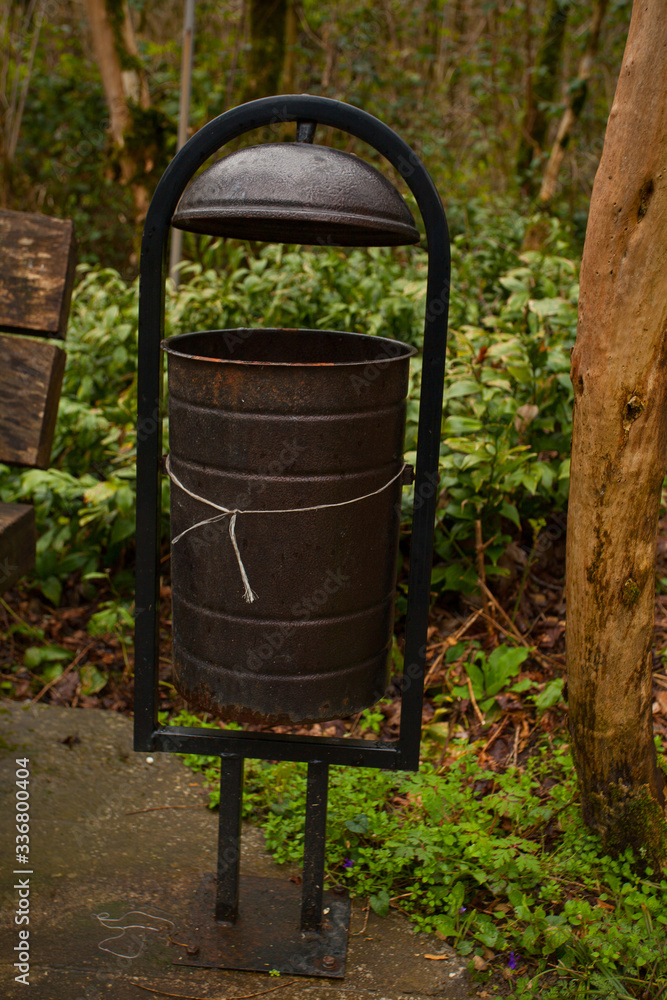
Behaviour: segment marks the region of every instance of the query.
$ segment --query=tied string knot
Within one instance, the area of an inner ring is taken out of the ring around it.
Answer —
[[[238,515],[291,513],[313,511],[349,505],[375,496],[389,488],[402,474],[406,466],[404,462],[396,474],[384,485],[370,493],[344,501],[296,508],[268,510],[227,508],[189,490],[178,478],[171,469],[170,456],[166,455],[165,469],[171,481],[187,495],[219,511],[220,513],[190,526],[171,539],[173,546],[191,531],[203,526],[218,522],[229,516],[229,535],[236,558],[244,588],[244,600],[252,604],[258,596],[251,587],[240,552],[236,536],[236,520]]]

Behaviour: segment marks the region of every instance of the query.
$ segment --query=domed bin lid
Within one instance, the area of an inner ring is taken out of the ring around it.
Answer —
[[[341,246],[384,246],[413,244],[419,242],[419,235],[408,207],[396,188],[374,167],[357,156],[327,147],[303,142],[271,143],[242,149],[216,162],[193,181],[184,192],[172,219],[172,225],[187,231],[270,242]]]

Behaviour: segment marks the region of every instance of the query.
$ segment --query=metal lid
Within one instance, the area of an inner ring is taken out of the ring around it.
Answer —
[[[271,242],[347,246],[381,246],[414,244],[419,241],[419,235],[408,207],[396,188],[375,168],[357,156],[327,147],[303,142],[258,145],[240,150],[215,163],[191,183],[182,196],[171,224],[187,231]]]

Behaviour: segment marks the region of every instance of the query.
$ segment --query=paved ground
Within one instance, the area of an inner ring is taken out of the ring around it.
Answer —
[[[365,929],[361,905],[354,905],[345,979],[334,980],[186,968],[175,965],[196,937],[191,916],[194,896],[206,873],[214,871],[217,828],[216,815],[205,808],[206,797],[198,782],[176,757],[158,753],[153,759],[133,752],[130,721],[113,713],[21,705],[0,701],[0,996],[7,999],[33,997],[42,1000],[134,1000],[164,996],[187,996],[203,1000],[267,995],[273,1000],[422,1000],[427,997],[457,1000],[477,995],[469,985],[461,960],[439,941],[416,934],[398,913],[381,920],[372,913]],[[30,864],[16,862],[14,803],[16,758],[30,758]],[[281,879],[287,892],[294,887],[289,878],[294,872],[275,866],[263,850],[261,834],[252,827],[244,832],[243,860],[244,872]],[[20,931],[29,929],[29,987],[15,981]],[[15,914],[29,904],[29,924],[15,924]],[[447,955],[443,960],[424,959],[425,954]]]

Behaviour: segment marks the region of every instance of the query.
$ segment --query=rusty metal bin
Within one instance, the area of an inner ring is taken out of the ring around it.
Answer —
[[[426,652],[450,280],[449,236],[441,198],[420,159],[402,138],[367,112],[329,98],[282,94],[230,109],[191,137],[164,172],[150,204],[142,239],[139,314],[135,680],[135,751],[220,755],[217,869],[185,907],[179,940],[193,942],[176,964],[335,978],[344,976],[350,907],[345,895],[324,887],[328,780],[330,765],[417,771],[419,763]],[[402,196],[378,170],[356,156],[313,142],[318,128],[338,129],[367,144],[404,178],[421,213],[428,265],[415,482],[405,629],[405,665],[398,738],[370,740],[309,732],[252,731],[215,725],[181,726],[159,716],[161,471],[171,476],[173,648],[177,686],[191,703],[225,718],[287,724],[351,714],[373,703],[385,690],[392,629],[401,483],[413,481],[402,457],[410,346],[381,338],[317,330],[231,330],[184,334],[162,342],[168,356],[171,453],[163,459],[161,342],[164,336],[166,269],[170,227],[226,237],[317,246],[405,246],[420,243],[420,232]],[[308,762],[300,914],[279,880],[240,878],[244,759]],[[229,142],[277,122],[296,122],[296,140],[228,152]],[[224,149],[224,155],[199,174],[206,160]]]
[[[170,456],[171,496],[172,571],[174,679],[177,688],[190,704],[228,719],[276,725],[325,720],[353,714],[382,698],[387,684],[392,634],[409,361],[414,349],[397,341],[366,335],[321,330],[239,329],[187,333],[162,342],[168,357]],[[190,494],[238,512],[234,527],[238,561],[229,531],[230,515],[211,522],[217,511]],[[240,571],[241,560],[257,600],[246,602]],[[323,505],[319,510],[295,510]]]

